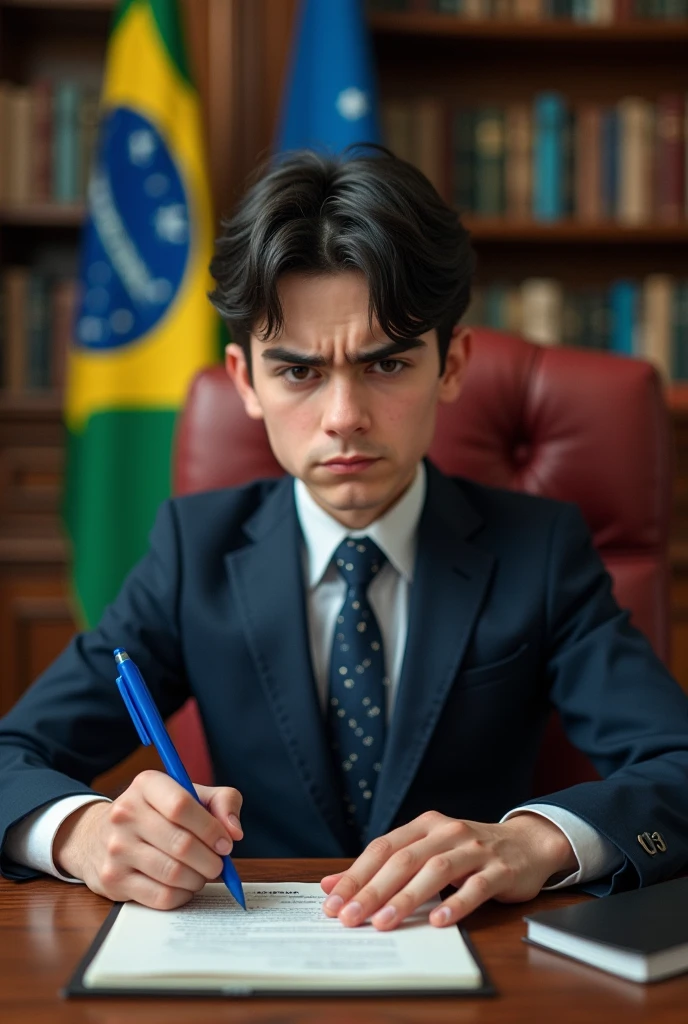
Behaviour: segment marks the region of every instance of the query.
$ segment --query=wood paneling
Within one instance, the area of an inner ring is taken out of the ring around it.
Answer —
[[[0,713],[6,712],[40,673],[47,667],[68,642],[74,632],[74,620],[67,593],[65,564],[10,564],[0,561],[0,649],[2,653],[2,671],[0,675]]]

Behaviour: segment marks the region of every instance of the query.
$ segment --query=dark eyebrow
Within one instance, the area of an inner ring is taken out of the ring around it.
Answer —
[[[426,347],[426,342],[419,338],[414,338],[398,342],[390,342],[379,348],[361,353],[350,360],[347,356],[347,361],[352,365],[360,365],[394,358],[403,352],[422,347]],[[266,349],[262,352],[262,358],[266,360],[283,362],[306,367],[322,367],[328,365],[329,361],[324,356],[316,355],[305,355],[301,353],[291,351],[283,347],[277,346]]]

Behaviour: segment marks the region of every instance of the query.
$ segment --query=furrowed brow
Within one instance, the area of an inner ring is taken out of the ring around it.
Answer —
[[[358,354],[352,359],[346,358],[353,365],[357,365],[376,362],[388,359],[392,359],[404,352],[417,348],[426,347],[426,342],[419,338],[414,338],[398,342],[391,342],[377,349],[364,352]]]
[[[391,342],[376,349],[362,352],[353,357],[347,356],[347,361],[352,365],[359,365],[377,362],[383,360],[393,358],[406,351],[427,346],[424,340],[418,338],[397,342]],[[310,355],[296,352],[280,346],[275,346],[264,350],[261,355],[264,360],[287,363],[293,365],[309,367],[321,367],[330,365],[331,361],[320,355]]]
[[[282,347],[273,347],[262,351],[262,358],[266,360],[281,362],[309,367],[321,367],[327,365],[327,360],[322,355],[305,355],[301,353],[291,351]]]

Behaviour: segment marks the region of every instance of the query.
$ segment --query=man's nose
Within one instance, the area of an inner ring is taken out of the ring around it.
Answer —
[[[366,431],[370,424],[370,419],[368,414],[363,385],[356,381],[346,380],[334,380],[325,394],[325,407],[323,412],[322,425],[325,432],[345,437],[359,431]]]

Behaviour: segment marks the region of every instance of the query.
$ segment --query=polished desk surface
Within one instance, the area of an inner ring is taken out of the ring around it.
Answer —
[[[507,905],[491,903],[477,910],[465,924],[499,993],[498,997],[343,999],[156,999],[101,998],[66,1000],[58,994],[87,950],[112,904],[83,887],[50,880],[17,884],[0,879],[0,1021],[4,1024],[117,1024],[126,1019],[127,1024],[197,1024],[226,1021],[314,1024],[322,1020],[330,1024],[412,1022],[431,1024],[435,1022],[499,1022],[554,1021],[558,1024],[611,1024],[647,1021],[683,1024],[688,1020],[688,975],[653,985],[635,984],[522,943],[525,913],[587,898],[569,893],[543,894],[529,904]],[[312,860],[236,860],[237,867],[244,881],[319,881],[325,874],[345,869],[350,861]]]

